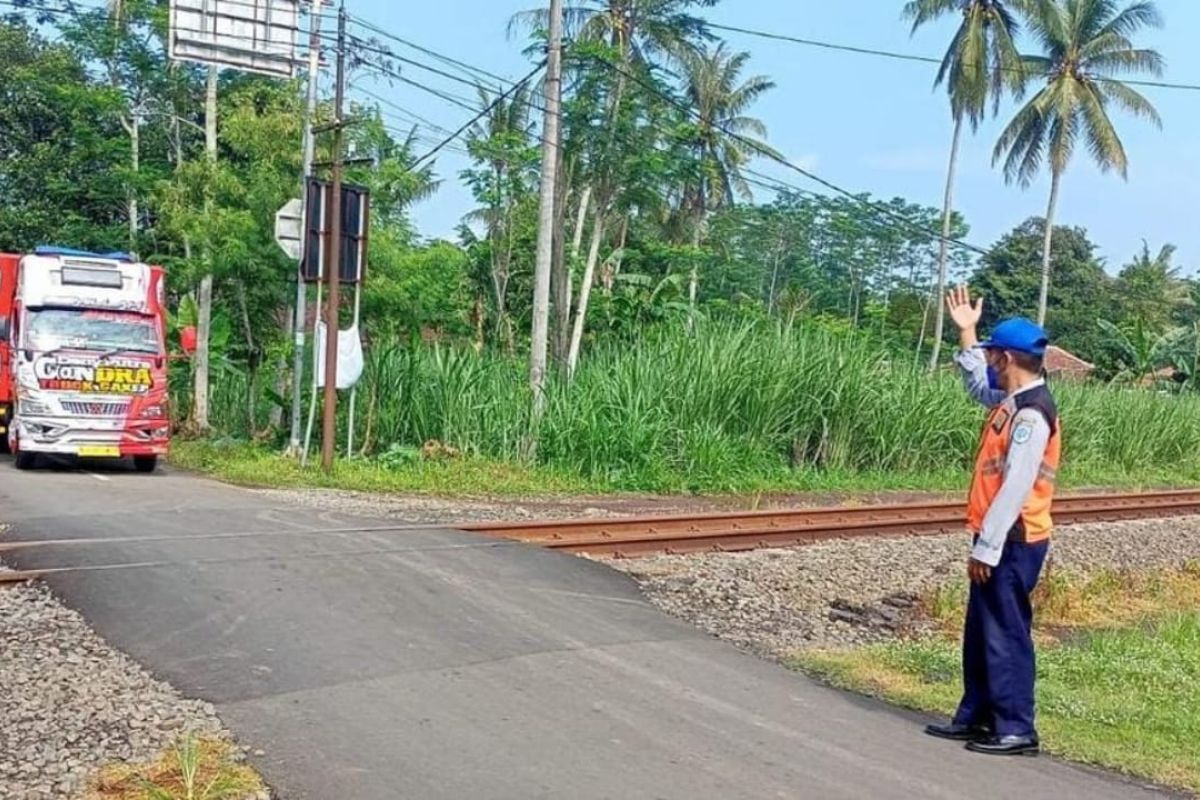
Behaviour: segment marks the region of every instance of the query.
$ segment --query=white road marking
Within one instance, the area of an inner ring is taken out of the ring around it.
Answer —
[[[110,482],[111,478],[103,475],[91,472],[85,473],[92,477],[99,481],[104,482]]]

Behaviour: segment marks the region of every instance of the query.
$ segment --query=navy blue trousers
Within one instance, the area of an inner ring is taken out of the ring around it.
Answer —
[[[1030,596],[1038,581],[1049,545],[1046,541],[1034,544],[1008,541],[999,562],[986,584],[971,584],[963,644],[963,668],[964,694],[954,718],[955,723],[991,727],[997,735],[1036,735],[1034,716],[1035,653],[1031,634],[1032,612]]]

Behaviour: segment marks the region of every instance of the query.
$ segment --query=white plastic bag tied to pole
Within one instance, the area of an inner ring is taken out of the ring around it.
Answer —
[[[364,363],[363,352],[359,331],[356,325],[337,334],[336,388],[340,390],[349,389],[356,385],[362,374]],[[325,321],[317,322],[316,334],[317,352],[317,380],[318,388],[324,388],[325,383],[324,372],[324,353],[326,330]]]

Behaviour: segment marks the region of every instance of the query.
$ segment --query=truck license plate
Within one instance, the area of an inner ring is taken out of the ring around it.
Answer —
[[[83,457],[112,458],[120,457],[119,447],[115,446],[81,446],[78,451],[78,456]]]

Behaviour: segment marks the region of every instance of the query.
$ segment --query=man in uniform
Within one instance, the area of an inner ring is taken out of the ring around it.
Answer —
[[[964,695],[950,724],[927,726],[929,735],[966,742],[970,751],[998,755],[1037,754],[1040,747],[1034,723],[1035,653],[1031,634],[1032,614],[1030,596],[1037,583],[1047,552],[1052,525],[1050,510],[1060,452],[1060,430],[1056,406],[1043,378],[1043,361],[1048,341],[1043,329],[1026,319],[1011,319],[998,324],[988,341],[978,342],[976,328],[982,313],[982,299],[972,302],[967,290],[961,286],[947,297],[948,312],[960,330],[961,351],[956,356],[969,395],[990,409],[981,437],[968,502],[968,526],[974,537],[968,568],[970,591],[963,645]]]

